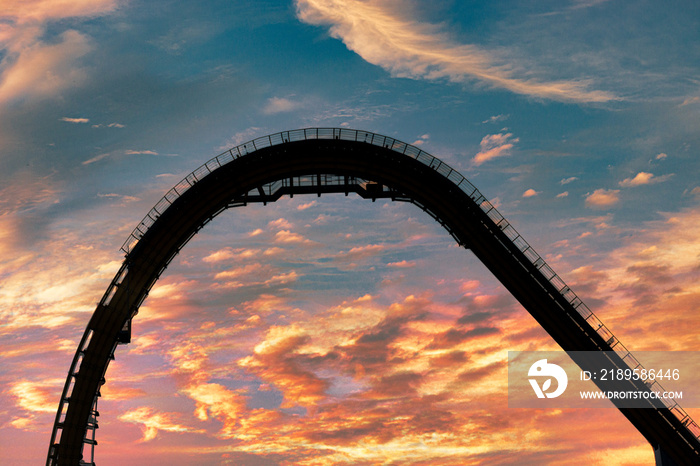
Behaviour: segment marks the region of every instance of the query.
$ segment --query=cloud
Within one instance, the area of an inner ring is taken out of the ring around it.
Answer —
[[[155,151],[151,150],[130,150],[118,151],[113,151],[99,154],[89,159],[82,162],[83,165],[88,165],[99,161],[109,157],[121,155],[159,155],[159,153]],[[160,176],[165,176],[163,175],[157,175]]]
[[[416,140],[412,143],[412,145],[417,146],[423,145],[430,137],[430,135],[428,134],[423,134]]]
[[[105,153],[99,154],[89,159],[82,162],[82,165],[88,165],[104,159],[113,155],[115,154],[112,152],[109,152]]]
[[[667,158],[668,157],[666,153],[660,153],[654,158],[657,160],[662,160]]]
[[[104,128],[102,127],[111,128],[124,128],[125,126],[126,125],[122,124],[114,122],[115,123],[103,124],[94,124],[93,123],[92,128]]]
[[[41,22],[73,17],[88,17],[99,16],[113,11],[117,6],[119,2],[116,0],[73,0],[69,1],[61,0],[3,0],[3,16],[11,18],[14,22],[19,23]]]
[[[101,198],[116,199],[121,201],[120,205],[126,205],[127,203],[140,201],[141,199],[137,197],[128,195],[124,195],[115,193],[110,193],[104,194],[98,193],[97,197]]]
[[[317,203],[315,200],[307,203],[301,204],[297,206],[297,210],[305,210],[314,206],[318,204]]]
[[[14,102],[24,99],[38,99],[55,97],[65,90],[82,84],[87,78],[87,70],[81,66],[80,60],[93,50],[89,37],[73,29],[66,29],[51,40],[43,40],[49,21],[55,27],[61,28],[61,20],[102,16],[112,12],[117,8],[118,0],[7,0],[2,3],[0,30],[0,103]]]
[[[63,117],[59,120],[62,121],[72,123],[88,123],[90,120],[87,118],[77,118]]]
[[[119,419],[126,422],[142,425],[143,435],[141,442],[147,442],[155,439],[158,435],[158,431],[176,432],[180,433],[189,432],[202,432],[204,431],[195,429],[179,424],[172,420],[178,414],[157,412],[151,408],[147,407],[142,407],[130,410],[120,416]]]
[[[275,235],[274,241],[278,243],[307,243],[310,241],[301,235],[294,233],[289,230],[279,230]]]
[[[391,262],[387,264],[387,267],[398,268],[412,268],[416,266],[416,262],[412,261],[402,260],[403,261],[395,262]]]
[[[249,141],[253,139],[263,131],[263,128],[257,127],[250,127],[240,132],[237,132],[222,145],[218,147],[218,150],[224,151],[232,148]]]
[[[73,30],[62,33],[58,42],[49,44],[37,42],[22,48],[11,61],[6,57],[2,62],[0,77],[0,103],[11,101],[27,97],[37,98],[52,97],[64,90],[82,84],[86,79],[87,75],[85,70],[76,65],[79,59],[89,53],[92,49],[87,36]]]
[[[693,104],[700,103],[700,97],[696,96],[693,96],[693,97],[686,98],[681,104],[681,106],[684,106]]]
[[[607,253],[606,260],[597,267],[583,267],[574,271],[574,276],[584,282],[584,293],[606,297],[603,309],[597,312],[624,344],[632,339],[638,351],[651,350],[674,350],[695,351],[699,348],[697,338],[686,330],[698,327],[700,318],[695,311],[700,295],[698,259],[700,255],[700,210],[696,207],[671,214],[663,214],[663,220],[646,222],[637,228],[633,237],[621,247]],[[629,315],[628,310],[634,308],[638,316],[638,324],[631,328],[627,325]],[[575,283],[576,291],[581,287]],[[671,314],[674,318],[669,320]]]
[[[205,421],[211,416],[225,423],[220,434],[224,436],[229,436],[239,422],[247,410],[247,398],[241,394],[231,390],[221,384],[213,383],[202,383],[189,386],[182,391],[196,402],[195,415],[200,421]]]
[[[556,195],[557,198],[561,198],[568,197],[569,194],[568,191],[565,191]]]
[[[674,175],[670,174],[657,177],[650,173],[646,172],[640,172],[633,178],[626,178],[618,184],[622,187],[634,187],[642,185],[654,184],[663,182],[667,180]]]
[[[257,345],[254,350],[254,354],[240,360],[239,365],[254,373],[264,381],[273,385],[283,393],[284,397],[283,407],[291,407],[296,406],[313,407],[324,398],[328,383],[315,375],[312,371],[305,367],[305,361],[308,357],[299,353],[300,348],[308,341],[308,336],[298,325],[274,326],[268,330],[265,340]]]
[[[522,195],[522,197],[527,198],[536,196],[540,193],[532,189],[527,189]]]
[[[263,113],[267,115],[290,112],[300,107],[301,107],[302,103],[286,98],[271,97],[273,98],[269,98],[266,104],[263,108]]]
[[[602,188],[596,190],[592,193],[588,194],[586,198],[585,203],[587,207],[596,208],[605,208],[610,207],[616,205],[619,201],[619,190],[607,190]]]
[[[214,252],[204,257],[201,261],[208,263],[213,263],[230,260],[241,260],[253,258],[260,254],[261,250],[257,249],[237,248],[235,249],[227,247]]]
[[[480,151],[473,159],[473,163],[478,166],[485,162],[495,158],[510,155],[510,151],[519,140],[519,138],[513,138],[511,133],[486,135],[480,142]]]
[[[25,381],[13,383],[9,393],[16,398],[17,404],[20,408],[30,412],[53,413],[56,411],[56,405],[51,392],[46,387],[35,382]]]
[[[151,150],[126,150],[124,153],[127,155],[158,155],[158,152]]]
[[[352,260],[357,260],[362,258],[373,257],[377,256],[386,250],[386,245],[378,244],[369,244],[367,245],[352,247],[349,251],[338,254],[338,257],[342,258],[346,258]]]
[[[235,268],[223,271],[216,274],[214,278],[216,280],[228,280],[235,279],[241,277],[249,277],[254,274],[259,274],[264,266],[258,263],[253,264],[249,264],[242,267]]]
[[[482,121],[482,124],[490,123],[494,123],[498,122],[503,121],[509,118],[509,115],[499,114],[500,115],[496,115],[492,116],[486,120]]]
[[[532,77],[534,66],[514,59],[509,59],[505,53],[486,50],[475,45],[455,43],[439,26],[407,17],[406,8],[399,3],[388,0],[296,0],[297,17],[308,24],[329,26],[331,36],[342,40],[345,45],[368,62],[388,70],[393,76],[427,80],[446,79],[453,82],[477,82],[523,95],[560,101],[587,102],[605,102],[615,98],[611,93],[590,89],[587,80],[561,80],[557,81],[539,80]]]
[[[560,181],[559,183],[562,185],[568,184],[574,181],[578,180],[578,178],[576,177],[568,177],[570,178],[565,178]]]
[[[293,226],[290,222],[283,218],[278,218],[278,219],[268,222],[269,227],[285,229],[289,229],[293,228]]]

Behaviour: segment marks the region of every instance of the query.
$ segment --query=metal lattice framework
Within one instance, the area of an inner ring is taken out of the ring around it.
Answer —
[[[47,457],[47,465],[94,464],[95,434],[98,424],[97,403],[109,363],[113,359],[117,345],[130,342],[131,322],[151,288],[181,248],[207,223],[224,210],[257,202],[273,202],[283,195],[337,193],[356,193],[367,199],[386,198],[414,203],[437,220],[459,244],[474,253],[565,351],[605,351],[611,368],[641,368],[641,364],[480,192],[463,176],[442,161],[416,147],[389,137],[369,132],[342,128],[310,128],[282,132],[259,138],[233,148],[206,162],[173,187],[150,211],[133,231],[121,248],[126,257],[93,314],[75,353],[59,403]],[[618,408],[664,458],[669,457],[678,464],[700,464],[700,428],[675,401],[650,399],[648,409]],[[659,382],[626,381],[622,389],[660,391]],[[584,368],[585,362],[575,361]]]

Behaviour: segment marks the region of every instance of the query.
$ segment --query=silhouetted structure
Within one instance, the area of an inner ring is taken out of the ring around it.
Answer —
[[[118,344],[130,342],[130,323],[151,288],[180,249],[207,223],[224,210],[256,202],[273,202],[284,195],[354,192],[367,199],[386,198],[414,203],[439,222],[461,246],[471,250],[565,351],[614,351],[608,362],[612,368],[637,368],[639,363],[578,297],[471,183],[445,163],[415,147],[388,137],[364,131],[334,128],[312,128],[278,133],[260,138],[227,151],[198,168],[168,192],[145,217],[122,246],[126,259],[93,314],[74,357],[60,401],[49,449],[47,464],[71,465],[82,464],[84,454],[93,462],[98,413],[96,405],[108,366]],[[700,428],[675,402],[649,399],[649,409],[619,409],[653,446],[659,464],[696,465],[700,463]],[[658,383],[645,386],[642,382],[626,381],[623,390],[658,390]]]

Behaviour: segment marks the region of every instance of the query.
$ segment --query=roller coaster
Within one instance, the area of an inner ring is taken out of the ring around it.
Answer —
[[[629,369],[641,368],[641,364],[482,194],[462,175],[439,159],[410,144],[372,132],[342,128],[307,128],[271,134],[237,146],[207,161],[176,185],[149,211],[121,247],[126,259],[107,289],[88,323],[70,366],[58,406],[47,457],[47,465],[73,465],[94,464],[98,416],[97,404],[110,361],[114,359],[117,346],[130,342],[132,321],[152,287],[176,255],[198,231],[224,210],[249,204],[274,202],[283,196],[296,194],[355,193],[366,199],[382,198],[413,203],[439,222],[461,246],[472,251],[477,257],[566,352],[592,351],[605,352],[610,368]],[[647,409],[617,407],[653,447],[657,465],[700,465],[700,428],[675,401],[649,398]],[[658,384],[629,380],[621,389],[659,391]],[[575,361],[586,371],[585,361]]]

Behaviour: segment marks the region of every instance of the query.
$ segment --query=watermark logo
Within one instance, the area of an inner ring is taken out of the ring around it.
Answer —
[[[530,378],[529,381],[538,398],[555,398],[563,394],[567,387],[568,383],[568,378],[566,372],[560,366],[551,363],[547,363],[547,359],[542,359],[535,362],[530,368],[528,372],[528,377],[547,377],[540,388],[537,379]],[[552,392],[548,392],[552,384],[552,379],[557,380],[557,388]]]

